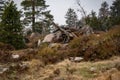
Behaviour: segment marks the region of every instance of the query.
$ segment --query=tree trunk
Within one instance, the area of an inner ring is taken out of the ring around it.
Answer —
[[[32,29],[34,33],[35,31],[35,1],[33,0],[31,0],[32,4]]]

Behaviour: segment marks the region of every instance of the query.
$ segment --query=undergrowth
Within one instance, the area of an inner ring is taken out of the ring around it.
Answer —
[[[73,56],[73,57],[77,56],[81,56],[82,57],[86,60],[100,60],[107,59],[114,55],[119,55],[120,53],[120,28],[119,26],[115,26],[115,27],[107,32],[99,34],[92,34],[88,36],[79,36],[79,37],[74,39],[68,44],[68,48],[64,50],[63,49],[61,50],[60,48],[54,47],[53,48],[49,47],[49,44],[48,44],[43,47],[42,46],[38,52],[39,57],[47,64],[48,63],[54,63],[69,57]]]
[[[120,39],[120,27],[118,26],[115,28],[114,28],[111,30],[105,33],[101,34],[93,34],[89,36],[80,36],[80,37],[73,40],[69,43],[69,49],[74,49],[78,50],[76,52],[78,53],[75,53],[79,56],[82,56],[86,59],[84,60],[89,60],[102,59],[106,59],[114,55],[119,55],[120,53],[120,41],[119,43]],[[98,35],[100,36],[97,36]]]

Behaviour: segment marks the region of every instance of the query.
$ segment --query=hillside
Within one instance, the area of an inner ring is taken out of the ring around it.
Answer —
[[[81,35],[77,38],[75,38],[67,44],[57,43],[51,43],[55,45],[53,45],[46,43],[42,43],[40,47],[35,49],[30,48],[21,50],[15,50],[12,46],[5,44],[1,43],[0,46],[1,53],[0,62],[0,80],[119,80],[120,78],[120,41],[120,26],[115,26],[107,32],[96,34],[95,33],[88,36]],[[78,60],[74,60],[77,58],[78,56]]]

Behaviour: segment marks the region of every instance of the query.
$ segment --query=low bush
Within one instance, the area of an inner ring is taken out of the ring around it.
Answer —
[[[1,41],[0,43],[0,50],[3,50],[1,51],[6,50],[4,51],[10,50],[14,50],[15,48],[11,45],[2,43]]]
[[[4,62],[3,63],[11,61],[10,60],[11,52],[9,51],[14,50],[14,47],[8,44],[5,44],[0,42],[0,62]]]
[[[43,48],[38,51],[38,56],[37,54],[38,58],[39,58],[46,64],[51,63],[55,63],[59,61],[60,61],[61,58],[59,58],[63,56],[54,48],[46,47],[44,48]]]
[[[120,39],[120,27],[118,26],[113,29],[103,34],[99,34],[99,37],[98,35],[97,37],[98,34],[93,34],[89,36],[82,36],[78,38],[76,38],[69,43],[70,53],[73,53],[73,51],[75,55],[76,54],[78,56],[82,56],[86,59],[84,60],[89,60],[102,59],[106,59],[114,55],[119,55],[120,53],[120,41],[119,43]]]

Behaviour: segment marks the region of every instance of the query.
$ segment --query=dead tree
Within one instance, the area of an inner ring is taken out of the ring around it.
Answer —
[[[80,9],[77,10],[81,13],[81,14],[84,19],[84,21],[85,23],[83,24],[86,24],[85,19],[87,16],[85,11],[81,4],[80,0],[76,0],[76,2]]]
[[[74,33],[70,32],[69,32],[66,30],[60,27],[53,22],[51,23],[59,30],[66,35],[66,37],[65,42],[69,42],[70,40],[71,34],[73,37],[77,37]]]
[[[79,10],[83,17],[86,17],[86,13],[84,9],[81,4],[80,0],[76,0],[77,4],[78,5],[80,9]]]

